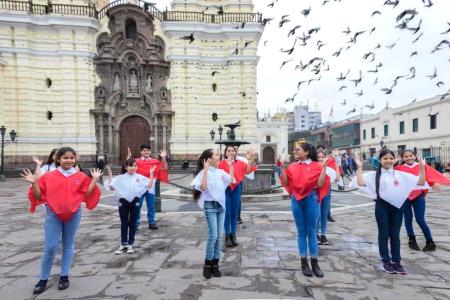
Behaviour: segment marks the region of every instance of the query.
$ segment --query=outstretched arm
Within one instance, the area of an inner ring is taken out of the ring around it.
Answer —
[[[285,166],[283,161],[280,161],[281,164],[280,169],[280,180],[286,185],[288,185],[289,184],[288,179],[286,175],[285,168],[284,168]]]
[[[322,162],[322,169],[318,179],[317,185],[318,187],[322,187],[325,183],[326,177],[326,170],[327,166],[328,158]]]
[[[419,157],[418,156],[419,162],[419,177],[418,182],[417,184],[421,186],[425,185],[426,177],[425,169],[426,163],[426,162],[423,158]]]

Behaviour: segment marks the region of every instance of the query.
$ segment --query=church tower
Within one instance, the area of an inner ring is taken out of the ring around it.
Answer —
[[[213,146],[209,132],[214,129],[216,142],[220,138],[217,129],[219,125],[240,121],[241,126],[237,132],[237,138],[257,143],[256,75],[258,59],[257,48],[263,29],[260,15],[253,12],[254,7],[251,0],[233,0],[229,1],[211,0],[173,0],[172,5],[172,12],[179,14],[179,20],[168,20],[161,23],[162,30],[171,41],[167,58],[171,63],[171,72],[169,83],[172,95],[172,106],[174,113],[171,141],[171,151],[173,156],[181,158],[187,153],[193,159],[203,150]],[[211,117],[214,112],[219,116],[214,124]],[[224,131],[222,139],[228,138]],[[185,38],[192,35],[192,41]]]

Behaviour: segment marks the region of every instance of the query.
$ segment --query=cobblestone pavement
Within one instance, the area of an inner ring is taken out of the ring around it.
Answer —
[[[446,189],[439,194],[430,194],[428,198],[427,218],[438,248],[435,252],[418,252],[408,249],[404,227],[402,231],[402,256],[408,275],[387,275],[380,271],[377,244],[377,234],[372,201],[361,194],[352,193],[348,196],[360,198],[359,204],[350,204],[335,208],[333,214],[337,218],[337,223],[329,223],[329,238],[333,245],[320,247],[320,265],[325,273],[325,278],[306,278],[301,273],[296,241],[296,229],[289,211],[269,212],[259,211],[243,212],[244,223],[240,227],[237,235],[240,245],[235,249],[225,251],[222,263],[223,277],[206,280],[201,277],[206,235],[206,225],[201,212],[170,212],[157,214],[159,230],[150,232],[142,225],[137,235],[136,250],[132,255],[113,255],[119,244],[120,226],[118,214],[114,207],[102,206],[92,212],[84,210],[77,238],[74,266],[71,272],[69,290],[57,291],[59,259],[56,263],[48,290],[36,297],[32,297],[32,289],[38,279],[39,267],[43,246],[43,208],[39,207],[34,215],[27,213],[26,183],[17,179],[9,179],[0,183],[0,274],[0,299],[172,299],[401,299],[450,299],[450,223],[449,219],[450,201],[450,190]],[[425,246],[423,237],[415,223],[420,246]]]

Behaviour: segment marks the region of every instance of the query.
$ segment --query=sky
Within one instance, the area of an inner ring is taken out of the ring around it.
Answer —
[[[444,44],[441,50],[431,53],[434,47],[442,40],[450,40],[450,33],[440,34],[450,29],[450,0],[432,0],[433,5],[426,8],[421,0],[400,0],[398,6],[383,5],[386,0],[331,0],[323,6],[323,0],[254,0],[255,12],[263,12],[263,18],[274,18],[265,28],[258,47],[258,54],[260,58],[258,65],[258,109],[262,114],[268,111],[272,113],[282,110],[292,111],[295,105],[309,105],[312,109],[322,111],[322,121],[336,121],[361,114],[376,113],[388,105],[394,107],[405,105],[416,99],[418,101],[446,93],[450,90],[450,45]],[[406,9],[415,9],[417,14],[406,26],[415,27],[422,21],[420,30],[415,34],[410,30],[402,30],[394,27],[402,22],[396,22],[396,17]],[[302,71],[294,68],[301,62],[305,64],[315,57],[325,58],[320,73],[316,75],[311,72],[311,65]],[[415,68],[415,78],[408,80],[400,77],[390,95],[380,90],[391,87],[397,75],[409,77],[411,67]],[[320,27],[319,33],[312,33],[305,47],[301,45],[303,41],[296,39],[315,27]],[[168,0],[159,0],[156,7],[163,9],[170,6]],[[312,81],[310,85],[306,82],[297,91],[297,82],[317,78],[321,81]],[[358,31],[366,31],[357,37],[357,43],[349,43],[350,38]],[[296,40],[296,45],[292,54],[281,53],[280,49],[290,49]],[[358,79],[360,70],[362,74],[361,83],[356,87],[349,79]],[[347,79],[343,81],[336,81],[342,71],[344,75],[349,71]],[[295,25],[300,25],[295,34],[288,37],[288,33]],[[284,14],[289,21],[279,28],[279,22]],[[372,63],[372,55],[364,60],[363,55],[371,52],[376,54]],[[374,69],[378,63],[382,64],[377,73],[366,72]],[[437,78],[431,79],[426,75],[433,75],[435,66],[437,70]],[[301,11],[310,8],[309,16],[304,16]],[[338,58],[331,55],[343,47]],[[293,59],[284,66],[280,71],[281,62]],[[284,103],[286,99],[295,96],[293,102]],[[347,35],[341,32],[350,28],[351,33]],[[318,43],[326,44],[318,50]],[[266,7],[274,1],[273,8]],[[382,12],[372,16],[373,11]],[[411,43],[422,34],[416,43]],[[373,110],[366,107],[374,104]],[[442,81],[440,88],[435,84]],[[342,85],[348,86],[339,91]],[[418,55],[411,56],[416,50]],[[385,47],[394,45],[392,49]],[[379,43],[381,48],[375,49]],[[362,96],[355,95],[362,92]]]

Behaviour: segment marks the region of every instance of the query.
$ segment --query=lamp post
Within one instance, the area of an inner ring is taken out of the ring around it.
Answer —
[[[0,181],[2,181],[5,179],[4,170],[4,143],[5,145],[4,139],[6,132],[6,127],[4,127],[3,124],[0,128],[1,140],[1,157],[0,176]],[[11,141],[14,141],[16,137],[17,133],[15,130],[11,130],[9,133],[10,135]]]
[[[219,135],[219,140],[222,141],[222,139],[223,129],[224,129],[220,124],[218,128],[217,128]],[[215,132],[213,128],[210,132],[210,136],[212,141],[214,141],[215,136]],[[217,113],[213,113],[212,116],[213,123],[214,122],[216,122],[218,118],[218,117]],[[220,156],[222,159],[222,144],[219,144],[220,150]]]

